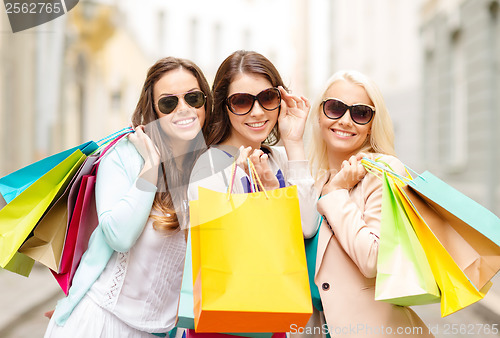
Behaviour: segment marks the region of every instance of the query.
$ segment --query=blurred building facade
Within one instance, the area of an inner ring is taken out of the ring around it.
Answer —
[[[149,62],[116,17],[119,13],[113,5],[83,1],[68,14],[38,27],[15,34],[11,33],[6,13],[1,13],[0,54],[2,71],[0,77],[0,158],[0,176],[37,160],[90,139],[96,140],[128,124],[128,118],[134,108]]]
[[[96,140],[127,125],[135,108],[147,70],[157,59],[169,55],[192,59],[203,69],[211,82],[218,66],[224,58],[237,49],[253,49],[263,53],[277,64],[282,64],[291,69],[287,40],[280,36],[281,20],[275,20],[274,15],[281,7],[286,10],[283,17],[290,17],[285,0],[250,0],[232,1],[228,0],[169,2],[158,0],[143,2],[132,1],[82,0],[74,9],[60,18],[29,30],[12,34],[5,11],[1,13],[0,56],[1,60],[0,91],[0,176],[61,150],[91,139]]]
[[[498,143],[497,129],[500,118],[491,112],[498,111],[498,65],[493,61],[499,58],[497,0],[423,0],[403,2],[396,0],[253,0],[172,1],[152,0],[141,2],[133,0],[82,0],[72,11],[56,20],[26,31],[12,34],[4,11],[0,15],[0,54],[2,71],[0,75],[0,176],[43,157],[90,139],[96,140],[128,124],[135,107],[148,67],[159,58],[170,55],[192,59],[201,67],[211,83],[219,65],[229,54],[239,49],[255,50],[265,55],[276,65],[288,87],[314,101],[328,78],[338,69],[356,69],[370,76],[381,88],[395,126],[397,155],[409,166],[418,171],[428,168],[451,183],[457,182],[470,196],[486,205],[498,204],[492,187],[499,187],[493,169],[499,165],[498,152],[492,148]],[[479,171],[473,169],[472,163],[482,163]]]
[[[0,11],[0,114],[0,173],[6,173],[18,167],[20,163],[28,164],[35,156],[35,129],[34,112],[36,104],[34,100],[36,88],[34,83],[36,39],[34,35],[20,33],[15,37],[11,32],[9,22],[5,11]]]
[[[420,135],[421,93],[421,63],[419,21],[418,14],[422,1],[376,0],[299,0],[297,5],[299,14],[294,23],[305,22],[302,32],[303,39],[297,47],[297,53],[306,52],[297,70],[301,72],[300,81],[305,83],[306,94],[313,99],[318,95],[327,79],[336,71],[343,69],[354,69],[364,73],[374,80],[381,90],[394,124],[396,154],[408,165],[416,170],[421,170],[421,142]]]
[[[424,3],[421,14],[422,22],[423,59],[422,132],[425,166],[440,177],[500,216],[500,179],[497,171],[500,166],[499,134],[500,126],[500,41],[499,0],[429,0]]]

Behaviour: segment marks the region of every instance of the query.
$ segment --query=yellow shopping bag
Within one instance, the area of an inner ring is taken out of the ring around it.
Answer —
[[[478,290],[458,265],[450,254],[445,248],[425,221],[423,215],[435,214],[435,211],[412,190],[407,187],[402,187],[396,186],[398,192],[400,196],[408,216],[411,220],[412,224],[425,251],[433,273],[441,292],[441,314],[443,317],[453,313],[482,299],[493,284],[490,282],[485,283],[481,290]]]
[[[199,187],[199,200],[190,202],[190,209],[193,267],[195,328],[197,332],[288,332],[292,323],[301,327],[306,324],[312,312],[312,306],[296,185],[271,191],[229,195]]]
[[[45,212],[51,205],[54,200],[58,199],[86,157],[80,150],[76,151],[28,187],[18,196],[0,210],[0,266],[4,268],[14,264],[11,260],[24,259],[24,257],[15,253],[30,234]]]

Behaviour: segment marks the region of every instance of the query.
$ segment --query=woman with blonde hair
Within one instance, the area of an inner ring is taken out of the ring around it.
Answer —
[[[317,188],[322,194],[316,207],[323,218],[319,231],[315,281],[318,287],[330,336],[343,337],[401,335],[408,337],[432,337],[427,327],[411,309],[374,300],[380,230],[382,195],[382,181],[374,175],[367,173],[361,162],[362,157],[380,158],[396,172],[405,176],[405,167],[394,155],[394,136],[391,120],[380,91],[371,79],[356,71],[339,71],[330,78],[310,113],[309,117],[313,132],[309,156]]]

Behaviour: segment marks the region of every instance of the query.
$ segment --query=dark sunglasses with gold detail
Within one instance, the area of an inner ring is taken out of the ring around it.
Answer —
[[[175,110],[178,104],[179,100],[179,96],[183,95],[184,101],[190,106],[194,108],[199,108],[203,106],[206,102],[206,98],[205,94],[201,91],[192,91],[184,93],[174,95],[170,95],[160,98],[157,104],[159,111],[164,114],[169,114]]]

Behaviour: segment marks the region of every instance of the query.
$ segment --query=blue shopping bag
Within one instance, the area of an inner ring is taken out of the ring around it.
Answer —
[[[178,311],[178,322],[176,326],[180,328],[194,329],[194,309],[193,286],[192,266],[191,247],[191,233],[189,232],[187,241],[186,250],[184,269],[183,273],[181,289]]]
[[[428,171],[426,171],[409,182],[407,185],[415,191],[436,209],[440,207],[461,220],[485,236],[500,247],[500,219],[493,213],[481,205],[441,180]]]
[[[118,136],[132,132],[132,128],[126,127],[96,142],[92,141],[85,142],[80,145],[53,155],[31,164],[1,178],[0,179],[0,222],[0,233],[2,242],[6,240],[6,234],[12,226],[11,222],[6,221],[16,217],[16,210],[21,210],[25,201],[12,202],[21,194],[35,183],[47,175],[53,170],[64,162],[75,156],[78,153],[85,157],[99,150],[111,142]],[[2,268],[24,276],[29,276],[34,263],[34,260],[25,255],[18,252],[11,252],[7,254],[5,242],[4,245],[0,247],[1,254],[0,265]],[[30,189],[36,192],[37,189]],[[35,208],[39,208],[39,203]],[[23,213],[27,214],[28,210]]]
[[[83,153],[88,156],[98,148],[97,144],[93,141],[89,141],[78,146],[61,152],[38,161],[0,178],[0,193],[7,204],[23,192],[28,187],[47,173],[57,165],[67,158],[77,150],[79,150]]]

